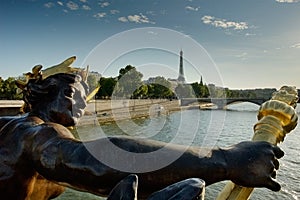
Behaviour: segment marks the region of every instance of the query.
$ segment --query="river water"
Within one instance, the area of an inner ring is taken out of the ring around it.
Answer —
[[[149,118],[123,121],[122,123],[116,124],[115,123],[103,125],[99,128],[98,126],[81,127],[77,129],[82,140],[91,139],[101,130],[102,134],[100,137],[112,135],[129,135],[137,137],[142,137],[154,139],[162,141],[187,145],[210,146],[225,146],[234,144],[246,140],[251,140],[253,133],[253,126],[257,121],[256,117],[258,106],[248,103],[243,103],[230,106],[228,110],[187,110],[166,115],[154,116]],[[284,142],[279,145],[286,154],[280,161],[280,168],[277,174],[277,180],[281,183],[282,189],[278,192],[273,192],[263,188],[256,188],[252,194],[250,199],[255,200],[263,200],[280,199],[296,200],[300,199],[300,174],[299,170],[300,162],[300,125],[290,133],[286,137]],[[87,200],[104,199],[96,196],[67,189],[66,193],[55,199],[60,200],[76,200],[83,199]],[[222,189],[226,182],[225,181],[206,187],[205,200],[214,200],[221,189]],[[300,110],[298,105],[297,112]]]

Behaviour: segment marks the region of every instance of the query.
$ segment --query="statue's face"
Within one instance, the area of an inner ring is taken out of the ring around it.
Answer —
[[[49,113],[50,121],[55,122],[61,124],[65,126],[72,126],[76,125],[79,119],[84,113],[84,109],[86,106],[86,95],[85,90],[81,83],[77,82],[72,84],[64,85],[60,88],[60,90],[56,99],[50,103],[49,108],[50,108]]]

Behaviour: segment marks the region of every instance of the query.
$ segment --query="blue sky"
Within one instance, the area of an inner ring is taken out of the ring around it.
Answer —
[[[74,66],[83,66],[89,64],[92,70],[107,76],[116,76],[120,68],[130,64],[136,66],[144,75],[145,79],[151,76],[162,75],[168,78],[176,78],[178,70],[178,55],[181,48],[184,53],[185,76],[188,82],[199,81],[201,74],[206,83],[212,83],[231,88],[278,88],[283,85],[294,85],[300,88],[300,0],[145,0],[78,0],[66,1],[17,0],[0,2],[0,76],[4,78],[11,76],[18,76],[30,70],[35,64],[41,64],[46,68],[60,62],[73,55],[78,56]]]

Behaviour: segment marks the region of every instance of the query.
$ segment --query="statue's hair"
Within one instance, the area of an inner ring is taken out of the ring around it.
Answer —
[[[50,102],[55,99],[56,99],[58,94],[61,89],[65,89],[67,85],[72,83],[81,82],[86,92],[87,95],[88,93],[88,88],[87,84],[83,81],[79,75],[59,73],[59,74],[52,75],[43,80],[38,80],[34,79],[30,80],[29,81],[26,88],[23,92],[23,99],[25,103],[23,107],[23,112],[28,112],[32,111],[33,108],[40,105],[45,105],[45,103]]]

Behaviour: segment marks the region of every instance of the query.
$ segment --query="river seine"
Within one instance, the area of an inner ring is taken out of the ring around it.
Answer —
[[[246,140],[251,140],[253,133],[253,126],[257,121],[256,117],[258,106],[248,103],[243,103],[230,106],[228,110],[187,110],[166,115],[154,116],[149,118],[134,120],[128,120],[118,124],[111,124],[101,125],[101,130],[104,135],[129,135],[137,137],[144,137],[169,142],[187,145],[212,146],[218,145],[222,147],[234,144]],[[287,135],[284,142],[279,145],[286,155],[280,161],[280,168],[277,174],[277,181],[279,181],[282,187],[281,191],[277,192],[273,192],[263,188],[256,188],[252,194],[250,199],[255,200],[296,200],[300,199],[300,144],[300,124],[295,129]],[[87,200],[104,199],[96,196],[68,189],[65,193],[55,200],[79,200],[83,199]],[[205,200],[214,200],[226,182],[225,181],[206,187]],[[99,130],[99,127],[91,126],[78,128],[81,139],[91,139],[91,135],[95,134],[95,130]],[[299,103],[297,110],[299,114]]]

